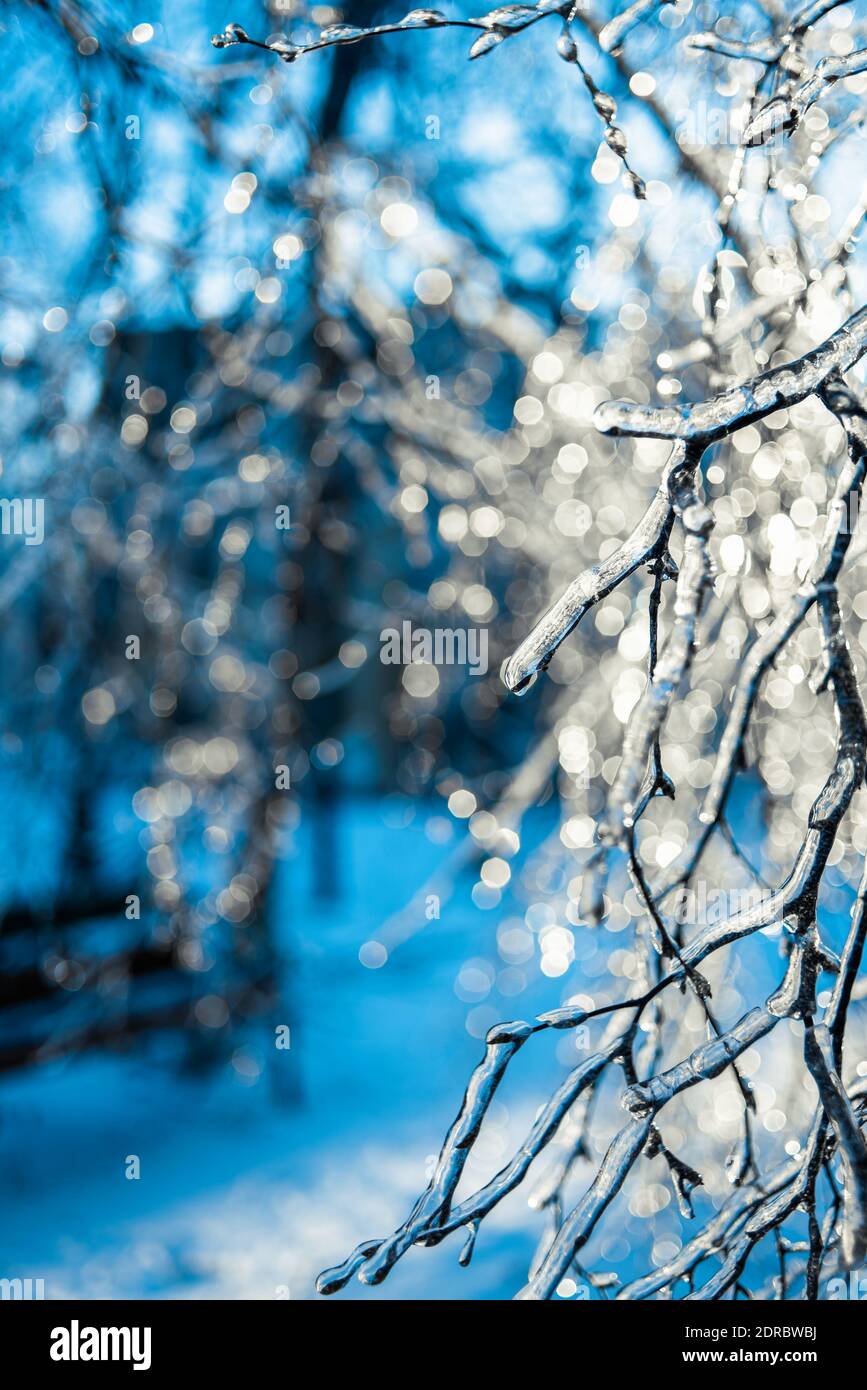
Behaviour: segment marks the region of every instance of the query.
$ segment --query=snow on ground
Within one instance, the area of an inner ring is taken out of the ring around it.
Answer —
[[[181,1069],[162,1044],[125,1055],[95,1053],[8,1076],[0,1082],[0,1166],[4,1175],[4,1276],[44,1278],[49,1297],[311,1298],[318,1270],[343,1258],[362,1239],[388,1234],[426,1183],[426,1165],[439,1146],[483,1045],[465,1029],[469,1008],[454,992],[455,975],[467,958],[495,958],[493,939],[499,914],[473,910],[468,885],[378,971],[363,968],[357,952],[387,914],[404,904],[445,852],[425,839],[420,823],[389,830],[369,807],[340,807],[337,834],[344,851],[330,901],[316,900],[309,879],[311,823],[281,877],[277,928],[287,959],[287,1017],[292,1029],[292,1051],[269,1057],[271,1038],[251,1039],[250,1052],[264,1062],[258,1083],[245,1083],[228,1063],[204,1074]],[[458,1268],[459,1233],[436,1249],[413,1251],[377,1291],[353,1283],[344,1296],[399,1298],[507,1298],[523,1283],[538,1226],[518,1193],[484,1226],[470,1270]],[[495,1110],[484,1157],[470,1176],[483,1181],[500,1165],[563,1069],[541,1052],[526,1061],[516,1088]],[[498,1015],[511,1016],[559,1002],[559,981],[541,981],[541,994],[492,1004]],[[127,1156],[140,1157],[141,1178],[126,1178]]]

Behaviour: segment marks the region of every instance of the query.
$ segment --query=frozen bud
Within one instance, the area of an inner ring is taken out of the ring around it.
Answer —
[[[633,1085],[626,1089],[621,1099],[622,1107],[638,1118],[644,1118],[650,1114],[653,1109],[653,1104],[649,1086]]]
[[[576,62],[578,55],[577,45],[570,32],[565,29],[558,37],[556,44],[557,50],[562,59],[567,62]]]
[[[519,1020],[501,1023],[493,1026],[488,1032],[485,1039],[487,1045],[495,1045],[510,1042],[523,1042],[532,1034],[533,1030],[532,1026],[524,1021]]]
[[[294,62],[295,60],[302,51],[302,49],[284,39],[277,39],[271,45],[272,51],[276,52],[282,61],[289,63]]]
[[[408,13],[400,23],[402,27],[432,27],[448,23],[446,16],[437,10],[429,9],[414,9]]]
[[[643,179],[632,171],[628,175],[631,188],[633,193],[636,198],[642,200],[646,199],[646,186]]]
[[[506,35],[495,30],[488,30],[477,38],[472,44],[468,55],[471,60],[484,56],[503,41]]]
[[[558,1029],[570,1029],[583,1023],[588,1017],[586,1010],[576,1006],[567,1005],[539,1015],[537,1021],[541,1024]]]
[[[596,91],[593,96],[593,102],[597,113],[607,121],[612,121],[616,115],[617,110],[616,103],[612,97],[607,93],[600,91]]]

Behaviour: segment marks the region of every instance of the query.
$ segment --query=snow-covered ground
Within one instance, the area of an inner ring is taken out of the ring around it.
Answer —
[[[316,899],[309,879],[315,820],[303,828],[296,856],[282,867],[275,925],[287,959],[287,1021],[291,1026],[291,1051],[276,1052],[268,1037],[251,1035],[245,1051],[263,1071],[252,1085],[229,1062],[205,1073],[183,1070],[156,1045],[123,1055],[96,1053],[6,1076],[0,1084],[0,1165],[3,1173],[4,1277],[44,1278],[47,1297],[311,1298],[318,1270],[342,1259],[359,1240],[390,1232],[426,1182],[426,1167],[456,1110],[465,1080],[483,1049],[465,1026],[472,1007],[455,995],[455,977],[466,959],[495,959],[494,935],[501,912],[480,912],[469,902],[470,874],[454,897],[377,971],[359,963],[358,949],[449,851],[425,838],[422,813],[404,828],[387,828],[375,806],[342,802],[337,809],[340,869],[331,900]],[[538,1227],[519,1192],[485,1223],[471,1268],[458,1268],[459,1234],[435,1249],[413,1251],[379,1289],[366,1291],[354,1281],[344,1296],[392,1298],[509,1297],[523,1282]],[[518,1082],[495,1108],[491,1133],[471,1177],[482,1180],[498,1167],[562,1071],[551,1051],[521,1059]],[[559,1001],[559,982],[548,980],[511,1002],[492,1001],[496,1014],[513,1017]],[[140,1158],[140,1178],[125,1176],[130,1155]]]

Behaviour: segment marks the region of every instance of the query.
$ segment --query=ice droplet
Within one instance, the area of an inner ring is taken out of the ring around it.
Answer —
[[[538,12],[535,6],[515,5],[498,7],[476,20],[490,28],[517,28],[521,27],[536,17]]]
[[[791,111],[788,102],[782,98],[776,98],[764,106],[748,124],[743,135],[744,144],[751,146],[759,146],[770,142],[779,134],[788,129],[792,122]]]
[[[494,31],[490,31],[482,34],[475,40],[470,49],[469,54],[470,59],[476,59],[483,56],[501,43],[504,39],[504,35]]]
[[[612,121],[616,115],[617,109],[615,100],[608,93],[597,90],[593,97],[594,106],[599,115],[608,121]]]
[[[560,57],[569,62],[576,62],[578,53],[577,45],[573,37],[569,32],[564,30],[558,37],[556,44],[557,51]]]
[[[439,10],[419,8],[411,11],[400,21],[400,26],[408,28],[415,27],[431,27],[448,23],[446,18]]]
[[[276,52],[283,61],[288,63],[294,62],[303,50],[299,47],[283,39],[277,39],[271,45],[272,50]]]
[[[322,30],[319,39],[324,42],[353,42],[364,36],[365,31],[357,26],[346,24],[334,24]]]

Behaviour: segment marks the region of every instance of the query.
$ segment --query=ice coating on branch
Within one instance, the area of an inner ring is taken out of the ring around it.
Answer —
[[[341,1264],[324,1271],[317,1281],[317,1291],[324,1295],[339,1291],[356,1273],[365,1282],[376,1283],[413,1242],[436,1244],[456,1229],[478,1222],[522,1182],[535,1158],[549,1144],[582,1092],[592,1085],[609,1062],[618,1044],[588,1057],[568,1074],[544,1107],[540,1110],[526,1139],[512,1160],[488,1183],[453,1209],[450,1200],[473,1139],[478,1133],[500,1078],[517,1045],[532,1031],[526,1023],[500,1025],[488,1035],[488,1054],[473,1076],[460,1113],[444,1145],[431,1186],[404,1226],[389,1240],[365,1241]],[[510,1051],[502,1052],[502,1038],[512,1045]]]
[[[461,1226],[469,1228],[520,1182],[537,1154],[550,1141],[577,1098],[619,1052],[624,1041],[615,1035],[606,1051],[593,1054],[571,1072],[536,1118],[531,1133],[509,1164],[479,1192],[451,1210],[448,1194],[454,1190],[455,1149],[471,1143],[511,1056],[534,1029],[526,1023],[507,1023],[489,1031],[486,1057],[473,1076],[462,1107],[443,1148],[432,1184],[406,1223],[389,1241],[364,1241],[342,1264],[323,1272],[317,1285],[321,1293],[335,1293],[355,1274],[374,1283],[413,1242],[435,1243]],[[731,1030],[692,1052],[684,1062],[626,1092],[625,1105],[637,1112],[613,1140],[590,1187],[558,1229],[550,1248],[517,1298],[530,1301],[549,1299],[652,1136],[653,1116],[682,1091],[720,1074],[738,1055],[772,1029],[782,1017],[793,1017],[812,996],[821,947],[814,929],[797,940],[784,982],[763,1007],[749,1011]],[[741,1186],[703,1229],[669,1264],[625,1287],[619,1298],[640,1298],[676,1282],[728,1236],[734,1242],[722,1267],[692,1297],[703,1299],[721,1296],[733,1283],[754,1244],[807,1196],[816,1158],[822,1151],[825,1131],[820,1110],[804,1155],[783,1163],[764,1179],[761,1187]],[[865,938],[867,879],[866,869],[840,971],[828,1011],[828,1030],[832,1040],[842,1024]],[[848,1207],[855,1251],[862,1229],[860,1151],[856,1143],[847,1161],[857,1160]],[[556,1028],[565,1009],[539,1016]],[[574,1022],[585,1015],[574,1010]]]
[[[653,501],[629,537],[609,559],[590,567],[577,577],[561,597],[544,615],[507,663],[503,673],[504,683],[516,694],[525,690],[536,673],[545,670],[558,647],[591,608],[654,554],[670,528],[674,513],[667,488],[671,473],[683,458],[683,447],[679,445],[672,451]]]
[[[559,36],[557,42],[557,51],[563,60],[576,66],[590,95],[595,110],[605,128],[604,137],[607,145],[618,157],[623,165],[627,181],[635,197],[641,201],[647,196],[644,182],[631,167],[627,157],[628,143],[624,130],[613,123],[617,113],[616,102],[608,93],[600,89],[581,60],[579,49],[569,28],[567,19],[566,26]]]
[[[698,1235],[681,1247],[676,1256],[650,1273],[635,1280],[621,1289],[616,1296],[618,1300],[637,1301],[676,1284],[678,1280],[687,1276],[705,1258],[720,1247],[723,1240],[759,1202],[763,1196],[774,1194],[790,1184],[800,1169],[799,1159],[790,1159],[775,1168],[764,1180],[761,1188],[753,1184],[739,1187]]]
[[[844,1266],[850,1269],[859,1266],[867,1253],[867,1147],[858,1122],[836,1068],[830,1033],[825,1025],[806,1029],[804,1044],[805,1061],[816,1084],[823,1107],[839,1143],[843,1167],[843,1190],[841,1228],[841,1250]]]
[[[437,10],[421,8],[412,10],[400,21],[375,25],[365,28],[342,22],[326,26],[314,42],[296,44],[283,36],[263,41],[251,37],[238,24],[229,24],[222,34],[212,36],[212,46],[223,48],[242,43],[271,52],[286,62],[294,62],[300,55],[379,36],[416,29],[444,27],[457,27],[482,30],[469,49],[468,59],[476,60],[488,54],[509,38],[549,15],[562,17],[565,26],[557,41],[557,50],[564,59],[577,67],[590,94],[595,109],[605,127],[605,142],[623,163],[627,184],[636,198],[642,200],[647,196],[644,180],[632,169],[627,158],[628,142],[624,131],[613,123],[617,105],[609,94],[599,89],[580,58],[577,45],[569,30],[570,6],[562,0],[541,0],[537,5],[510,5],[497,7],[483,15],[464,19],[450,19]],[[641,0],[627,26],[638,22],[647,8],[647,0]],[[652,7],[674,0],[652,0]]]
[[[410,11],[400,22],[400,26],[404,28],[421,27],[436,27],[447,23],[446,15],[437,10],[420,8]]]
[[[530,6],[516,4],[498,7],[484,15],[471,21],[492,29],[499,28],[505,29],[521,28],[538,17],[539,11],[536,6]]]
[[[473,43],[469,51],[469,58],[473,60],[483,56],[503,42],[505,35],[494,30],[480,35]]]
[[[838,330],[820,345],[790,364],[770,369],[750,381],[703,402],[676,407],[641,406],[625,401],[605,401],[595,410],[594,423],[602,433],[699,441],[708,444],[781,408],[796,404],[818,390],[831,374],[847,371],[867,350],[867,307],[862,307]]]
[[[826,14],[842,5],[847,0],[816,0],[795,14],[787,31],[778,37],[763,37],[745,40],[707,30],[687,37],[685,43],[688,48],[716,53],[722,56],[756,61],[766,65],[777,63],[786,55],[791,59],[796,42],[815,22]]]
[[[619,49],[628,34],[653,12],[659,9],[666,4],[674,4],[677,0],[635,0],[632,5],[604,25],[598,36],[599,45],[604,51],[609,52]]]
[[[635,1114],[615,1138],[589,1188],[559,1228],[519,1298],[549,1299],[650,1140],[654,1115],[684,1089],[712,1079],[734,1063],[743,1050],[770,1031],[781,1018],[812,1017],[819,969],[837,969],[837,962],[821,944],[812,921],[818,884],[854,789],[863,782],[867,728],[841,626],[832,578],[825,577],[817,587],[828,673],[838,711],[839,736],[834,765],[814,804],[799,855],[783,884],[763,902],[700,930],[659,985],[633,1002],[638,1011],[664,988],[693,976],[694,968],[712,953],[784,917],[796,936],[785,980],[767,1002],[672,1068],[626,1090],[625,1103]],[[673,1261],[667,1279],[652,1275],[634,1285],[636,1292],[672,1286],[682,1269],[692,1269],[710,1245],[724,1235],[726,1254],[720,1268],[689,1297],[702,1300],[720,1297],[735,1283],[755,1243],[801,1203],[811,1200],[811,1177],[825,1141],[825,1110],[836,1115],[835,1137],[854,1177],[848,1182],[845,1224],[846,1250],[859,1252],[864,1231],[861,1149],[845,1126],[849,1099],[825,1079],[822,1104],[803,1158],[783,1166],[760,1188],[741,1188],[683,1254],[683,1262]],[[345,1263],[323,1276],[323,1287],[331,1292],[354,1271],[375,1282],[413,1242],[434,1243],[460,1225],[472,1230],[491,1203],[521,1180],[540,1144],[548,1141],[573,1100],[590,1084],[623,1043],[615,1037],[607,1053],[597,1053],[573,1071],[540,1114],[525,1145],[490,1185],[452,1211],[449,1199],[451,1180],[441,1180],[435,1198],[429,1189],[404,1227],[389,1242],[364,1244]],[[859,356],[860,315],[856,315],[842,331],[799,361],[766,374],[739,391],[752,398],[748,408],[766,408],[781,390],[802,399],[805,369],[848,430],[852,457],[841,475],[820,558],[823,576],[836,576],[848,543],[839,527],[843,500],[858,485],[864,457],[860,407],[833,368]],[[455,1147],[477,1133],[491,1094],[492,1077],[502,1072],[510,1056],[538,1027],[575,1027],[588,1017],[582,1008],[567,1006],[539,1016],[535,1025],[507,1023],[488,1033],[488,1055],[475,1076],[439,1161],[437,1174],[453,1174]],[[699,548],[706,519],[702,507],[689,489],[686,445],[677,444],[666,466],[664,504],[656,509],[653,535],[662,536],[667,518],[676,513]],[[864,898],[861,894],[827,1017],[832,1054],[859,963],[864,934]],[[590,573],[589,588],[582,588],[578,609],[599,596],[599,575]],[[688,614],[696,591],[694,579],[685,586],[681,611]],[[617,565],[627,563],[621,550]],[[749,1172],[742,1162],[740,1179]]]
[[[775,98],[764,106],[748,124],[744,131],[743,140],[746,145],[755,146],[767,144],[782,133],[794,129],[796,121],[790,102],[784,98]]]
[[[445,27],[477,28],[483,31],[470,50],[469,58],[477,58],[490,51],[511,33],[524,28],[558,8],[544,1],[537,6],[515,5],[499,7],[480,17],[463,20],[452,20],[438,10],[427,8],[414,8],[398,21],[363,27],[343,22],[328,25],[321,30],[317,40],[299,45],[281,36],[265,41],[252,38],[240,25],[231,22],[221,34],[212,36],[211,42],[214,47],[223,48],[242,43],[274,53],[284,61],[291,62],[301,55],[336,46],[350,44],[373,37],[411,30]]]
[[[788,600],[750,649],[741,669],[715,760],[713,772],[699,815],[704,824],[712,825],[718,820],[729,793],[746,730],[765,675],[818,598],[820,587],[836,581],[853,536],[849,519],[859,502],[867,465],[863,451],[857,448],[842,471],[829,509],[821,547],[805,583]]]
[[[365,30],[357,26],[345,23],[338,23],[322,29],[320,33],[320,39],[321,43],[338,42],[353,42],[365,36]]]
[[[727,1033],[705,1044],[680,1063],[666,1071],[658,1074],[642,1085],[633,1085],[623,1095],[623,1106],[638,1116],[649,1116],[684,1090],[718,1075],[727,1068],[734,1059],[769,1032],[780,1019],[765,1008],[752,1009]]]
[[[812,0],[796,13],[789,28],[786,38],[799,36],[822,17],[845,4],[847,0]]]
[[[577,1254],[590,1237],[601,1215],[620,1190],[635,1161],[647,1142],[652,1122],[645,1118],[634,1118],[614,1138],[592,1184],[563,1223],[550,1249],[533,1277],[516,1298],[523,1301],[550,1300],[561,1279],[565,1276]]]
[[[763,39],[752,41],[738,40],[709,31],[690,35],[686,38],[685,43],[688,48],[715,53],[725,57],[753,60],[767,65],[777,61],[782,51],[782,43],[772,39]]]
[[[362,1282],[374,1284],[384,1279],[391,1267],[424,1232],[433,1218],[449,1207],[474,1141],[511,1058],[533,1032],[529,1024],[520,1021],[498,1025],[488,1033],[485,1057],[472,1075],[460,1110],[445,1140],[429,1186],[405,1224],[378,1246],[366,1260],[358,1273]]]
[[[471,1219],[480,1219],[489,1213],[498,1202],[522,1182],[533,1161],[555,1136],[562,1122],[583,1092],[593,1085],[611,1059],[611,1049],[591,1055],[570,1071],[538,1114],[527,1137],[512,1160],[484,1187],[453,1210],[445,1226],[449,1231]]]
[[[835,374],[847,369],[867,350],[867,308],[862,308],[825,342],[795,362],[768,371],[752,381],[699,405],[672,408],[639,406],[626,402],[606,402],[597,408],[593,421],[602,432],[650,436],[693,441],[703,445],[779,408],[805,398]],[[667,463],[663,478],[650,506],[623,545],[608,559],[583,571],[540,620],[503,668],[503,680],[510,690],[519,694],[526,690],[537,673],[545,670],[557,649],[590,609],[655,553],[674,517],[667,487],[672,474],[684,455],[675,448]]]
[[[826,89],[842,79],[856,75],[867,69],[867,50],[855,50],[844,56],[831,55],[821,61],[807,80],[796,87],[790,94],[775,97],[764,106],[746,126],[744,140],[747,145],[764,145],[784,131],[792,131],[799,125],[805,114]]]
[[[699,498],[695,486],[695,475],[700,459],[700,450],[688,449],[670,473],[668,485],[672,506],[685,531],[684,552],[677,580],[673,610],[673,623],[664,647],[642,695],[632,711],[624,738],[621,762],[610,794],[608,819],[600,834],[614,845],[627,839],[638,813],[637,806],[652,749],[657,741],[675,695],[690,668],[695,648],[696,628],[711,577],[708,550],[708,539],[713,523],[712,514]]]
[[[538,1015],[538,1022],[548,1027],[559,1029],[576,1027],[585,1022],[588,1016],[586,1010],[578,1006],[569,1005]]]

